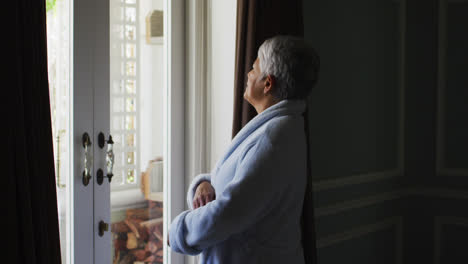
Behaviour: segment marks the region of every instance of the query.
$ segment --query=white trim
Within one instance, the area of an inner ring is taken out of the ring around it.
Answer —
[[[207,0],[197,0],[199,1],[185,0],[187,8],[186,13],[186,37],[187,41],[186,52],[187,63],[186,74],[187,78],[186,111],[186,145],[187,149],[186,154],[186,163],[185,190],[187,190],[194,177],[199,173],[208,172],[209,153],[210,147],[208,134],[210,130],[209,125],[210,120],[207,115],[209,106],[208,89],[207,85],[209,81],[207,69],[209,58],[209,52],[207,49],[207,40],[208,28],[207,22],[209,13],[207,9]],[[186,255],[184,261],[185,263],[194,264],[199,262],[199,257]]]
[[[207,132],[209,131],[207,127],[208,120],[207,111],[208,104],[207,91],[207,64],[206,39],[207,35],[206,14],[206,0],[200,1],[187,1],[187,19],[186,24],[187,30],[186,34],[187,40],[187,47],[186,47],[188,63],[187,64],[187,92],[186,101],[187,109],[186,114],[187,118],[186,120],[187,132],[185,136],[187,149],[186,156],[186,190],[195,175],[209,171],[208,164],[208,143]]]
[[[184,124],[185,112],[184,93],[185,95],[185,46],[185,4],[183,0],[164,0],[164,10],[167,15],[164,16],[164,37],[164,59],[164,99],[164,142],[166,143],[164,149],[164,156],[167,162],[164,165],[164,198],[165,204],[163,210],[164,219],[163,224],[163,230],[164,264],[180,264],[184,263],[184,256],[176,253],[167,246],[167,240],[168,228],[173,219],[184,210],[185,201],[184,196],[185,154],[184,141],[185,128]]]
[[[75,137],[74,110],[74,106],[72,102],[74,102],[74,51],[75,53],[74,44],[74,23],[75,19],[74,8],[74,2],[69,0],[69,78],[69,113],[70,117],[69,120],[68,141],[70,146],[69,153],[69,173],[66,187],[68,191],[67,218],[66,223],[67,229],[66,233],[67,237],[66,248],[67,255],[66,264],[73,264],[75,259],[74,230],[75,213],[74,204],[75,174],[75,149],[77,146],[74,139]]]
[[[351,229],[344,232],[339,233],[327,236],[323,238],[319,238],[317,241],[317,249],[328,247],[345,241],[359,237],[382,230],[390,228],[396,225],[396,230],[395,234],[396,238],[395,241],[396,245],[395,246],[396,252],[395,263],[399,264],[403,263],[403,216],[399,216],[395,217],[388,218],[383,221],[372,224],[362,226]]]
[[[405,110],[405,85],[406,51],[405,47],[406,23],[406,0],[402,0],[400,4],[400,48],[399,85],[399,99],[400,97],[398,113],[399,120],[397,145],[398,143],[397,158],[397,168],[383,171],[371,172],[363,174],[347,176],[331,179],[324,179],[313,182],[313,191],[319,191],[342,187],[348,185],[360,184],[397,177],[402,177],[404,174],[404,146],[405,140],[404,136]]]
[[[137,208],[142,207],[147,205],[143,195],[140,189],[129,189],[125,190],[112,191],[110,194],[111,204],[111,212],[133,208]]]
[[[208,170],[214,165],[211,164],[212,154],[212,119],[211,115],[212,111],[212,71],[213,73],[212,64],[212,49],[213,51],[212,42],[212,32],[211,28],[212,20],[212,0],[205,0],[205,12],[204,14],[206,18],[204,27],[206,28],[206,44],[205,46],[206,50],[206,54],[205,58],[206,62],[206,95],[206,111],[205,113],[206,119],[205,123],[206,127],[206,138],[205,165]]]
[[[160,36],[161,37],[150,37],[150,44],[159,45],[163,45],[164,43],[164,37]]]

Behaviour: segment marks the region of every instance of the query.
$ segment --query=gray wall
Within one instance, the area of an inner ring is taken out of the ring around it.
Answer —
[[[468,100],[468,41],[466,31],[468,24],[468,2],[460,0],[448,3],[447,8],[440,8],[437,0],[426,1],[422,0],[353,0],[306,0],[304,6],[305,39],[318,51],[322,62],[319,82],[310,99],[309,105],[311,134],[311,156],[315,198],[319,263],[468,263],[467,250],[461,250],[468,243],[468,136],[468,116],[466,104]]]

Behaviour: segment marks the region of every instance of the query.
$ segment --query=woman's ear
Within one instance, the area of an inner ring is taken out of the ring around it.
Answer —
[[[270,75],[267,75],[265,78],[264,83],[265,85],[264,90],[264,94],[265,94],[269,92],[271,92],[272,89],[275,83],[275,79],[274,76]]]

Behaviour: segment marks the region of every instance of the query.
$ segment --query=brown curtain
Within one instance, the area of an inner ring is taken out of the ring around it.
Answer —
[[[58,218],[54,168],[52,134],[48,85],[45,1],[15,0],[9,13],[14,17],[8,27],[13,27],[14,31],[8,40],[12,46],[9,52],[13,63],[9,64],[11,73],[8,77],[11,83],[8,87],[9,93],[9,106],[8,113],[10,122],[4,127],[7,131],[8,161],[6,173],[7,185],[5,189],[8,199],[3,202],[7,204],[7,213],[4,219],[8,221],[4,227],[12,235],[4,237],[9,249],[2,258],[13,260],[12,263],[44,264],[54,264],[61,263]]]
[[[254,108],[248,102],[244,100],[243,96],[247,80],[247,74],[250,70],[254,61],[257,57],[257,51],[260,46],[266,39],[279,34],[288,35],[303,36],[302,0],[238,0],[237,9],[236,57],[234,103],[234,112],[232,138],[257,114]]]
[[[257,52],[259,47],[266,39],[280,34],[287,35],[304,36],[304,30],[302,10],[302,0],[238,0],[237,11],[236,53],[234,97],[234,111],[232,137],[234,137],[242,128],[246,124],[257,114],[255,110],[243,97],[244,92],[247,80],[247,75],[251,68],[253,63],[257,57]],[[302,230],[302,242],[304,249],[305,259],[305,263],[310,264],[317,264],[315,224],[312,185],[310,170],[309,148],[307,148],[308,167],[306,194],[304,198],[304,204],[301,222]],[[307,145],[309,145],[308,113],[306,109],[304,116],[305,131],[307,139]]]

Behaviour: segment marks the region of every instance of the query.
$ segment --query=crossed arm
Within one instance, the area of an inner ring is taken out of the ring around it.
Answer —
[[[215,191],[213,187],[210,182],[211,181],[203,180],[196,186],[196,190],[192,201],[189,205],[191,204],[192,205],[192,209],[196,209],[207,204],[208,203],[216,199],[216,196]],[[168,236],[167,243],[169,247],[170,245],[169,234],[168,232]],[[192,196],[190,196],[190,192],[189,190],[188,197],[192,198]]]
[[[232,235],[241,232],[253,224],[255,220],[260,219],[271,210],[271,206],[280,195],[281,186],[273,176],[278,174],[274,165],[281,162],[272,150],[272,146],[269,140],[260,140],[246,151],[245,156],[239,159],[233,180],[228,184],[221,193],[216,194],[215,199],[207,203],[203,199],[201,207],[183,212],[174,219],[170,227],[169,236],[171,248],[177,252],[192,255],[198,254],[205,249],[218,243],[228,238]],[[193,207],[198,204],[194,202]]]

